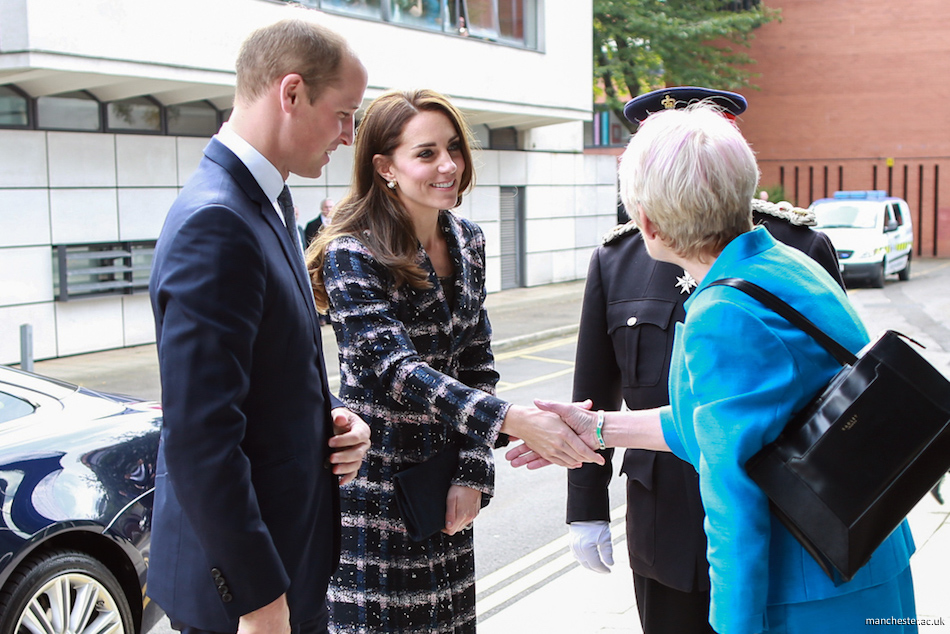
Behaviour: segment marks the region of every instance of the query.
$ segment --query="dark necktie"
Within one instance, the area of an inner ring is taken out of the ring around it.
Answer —
[[[293,263],[294,268],[299,269],[298,275],[302,275],[304,279],[310,279],[305,269],[303,254],[299,233],[296,226],[296,221],[293,201],[288,187],[285,185],[277,200],[285,221],[286,228],[290,235],[291,241],[296,247],[298,256],[297,261]],[[306,284],[307,290],[312,303],[313,301],[313,294],[312,289],[309,284]]]
[[[292,243],[296,245],[298,252],[302,253],[302,247],[299,238],[299,234],[296,227],[296,216],[292,199],[288,186],[285,185],[277,200],[284,218],[286,228],[290,234]]]

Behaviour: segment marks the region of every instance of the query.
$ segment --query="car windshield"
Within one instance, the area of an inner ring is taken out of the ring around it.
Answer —
[[[846,227],[851,228],[874,228],[881,215],[881,203],[875,202],[846,201],[848,202],[830,202],[818,204],[814,208],[817,223],[816,228],[821,229]]]

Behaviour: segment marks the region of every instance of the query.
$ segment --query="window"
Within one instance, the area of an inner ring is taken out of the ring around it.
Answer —
[[[9,127],[25,127],[29,125],[29,99],[21,92],[13,86],[8,85],[6,86],[0,86],[0,126]]]
[[[97,131],[101,129],[101,116],[100,103],[91,95],[84,91],[75,91],[56,95],[45,96],[37,98],[37,127],[43,129]]]
[[[321,9],[463,36],[475,37],[533,49],[538,48],[537,27],[538,0],[303,0],[303,4]]]
[[[36,410],[30,403],[26,401],[3,392],[0,392],[0,423],[5,423],[31,414]]]
[[[500,33],[498,23],[498,17],[493,0],[461,0],[461,4],[466,18],[466,24],[470,35],[484,37],[492,39],[497,39]]]
[[[499,28],[502,38],[506,40],[519,41],[524,40],[525,32],[525,7],[523,3],[513,0],[499,0],[498,5],[498,12]]]
[[[161,108],[158,103],[147,97],[136,97],[134,98],[108,103],[107,112],[107,127],[109,131],[161,132]]]
[[[100,243],[62,245],[53,245],[53,262],[54,294],[58,302],[83,297],[147,292],[155,241],[136,242]]]
[[[622,147],[628,142],[630,135],[626,127],[613,112],[605,109],[600,105],[595,105],[593,116],[593,121],[584,123],[584,147]]]
[[[217,132],[219,125],[219,113],[213,105],[206,101],[198,101],[166,107],[167,119],[167,131],[168,135],[210,137]]]
[[[82,90],[46,95],[33,99],[14,84],[0,85],[0,128],[34,128],[39,130],[148,133],[184,136],[210,137],[217,132],[222,121],[228,120],[232,109],[220,110],[210,101],[201,100],[164,107],[152,96],[140,96],[104,104],[88,91]]]
[[[440,0],[391,0],[391,9],[392,21],[424,28],[441,31],[445,29],[444,18],[445,20],[444,3]]]
[[[894,202],[893,210],[896,221],[898,225],[904,225],[904,220],[900,204]]]
[[[381,2],[385,0],[313,0],[309,4],[319,5],[322,8],[330,9],[345,13],[349,13],[361,16],[379,19],[383,19]]]

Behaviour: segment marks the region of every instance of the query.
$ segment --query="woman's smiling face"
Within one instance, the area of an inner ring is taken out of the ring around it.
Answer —
[[[379,173],[388,181],[396,180],[396,192],[400,201],[409,213],[414,214],[454,208],[457,204],[459,192],[459,180],[465,168],[459,133],[446,115],[437,111],[421,111],[406,123],[399,145],[390,156],[377,155]]]

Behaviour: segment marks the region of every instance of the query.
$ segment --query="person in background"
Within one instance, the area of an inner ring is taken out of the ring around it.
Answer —
[[[331,198],[326,198],[321,202],[320,209],[320,214],[306,225],[303,244],[305,248],[311,244],[318,233],[322,228],[329,225],[332,220],[334,206],[334,202]]]
[[[609,232],[591,258],[583,302],[575,363],[573,401],[591,400],[595,409],[618,410],[623,402],[629,410],[651,408],[669,404],[668,380],[675,325],[684,321],[684,305],[696,283],[681,267],[651,259],[635,223],[630,221]],[[712,631],[708,623],[709,579],[698,477],[692,466],[670,453],[627,448],[620,473],[627,475],[626,514],[626,540],[641,626],[645,634]],[[584,567],[604,574],[613,563],[610,531],[608,485],[612,477],[612,449],[606,449],[604,465],[588,464],[568,472],[567,518],[572,552]],[[841,284],[836,254],[826,236],[807,227],[815,221],[812,213],[788,205],[774,205],[753,199],[753,221],[765,224],[778,239],[810,255]],[[670,107],[681,108],[699,101],[717,104],[724,116],[736,117],[746,110],[746,99],[735,93],[697,87],[665,88],[639,96],[628,103],[624,113],[637,124],[651,113]]]
[[[353,114],[360,105],[367,81],[365,68],[339,35],[300,16],[260,28],[243,42],[236,64],[236,93],[232,115],[204,149],[204,158],[171,207],[156,247],[149,290],[156,326],[164,419],[158,455],[147,594],[166,611],[173,627],[187,634],[226,633],[257,634],[318,633],[327,631],[326,588],[339,557],[339,486],[353,478],[369,445],[369,427],[329,392],[321,341],[286,181],[290,173],[309,178],[318,177],[334,149],[353,140]]]
[[[670,364],[669,405],[626,412],[589,411],[588,404],[536,403],[544,409],[558,413],[593,446],[628,447],[672,452],[695,469],[705,518],[710,586],[709,623],[719,634],[856,631],[864,627],[866,618],[910,619],[915,616],[913,582],[908,561],[915,547],[906,521],[888,538],[850,582],[836,586],[782,524],[771,515],[767,498],[742,469],[749,458],[777,436],[794,413],[802,408],[841,367],[815,340],[738,290],[709,284],[725,277],[741,277],[763,286],[806,314],[817,325],[854,352],[868,343],[867,333],[837,280],[811,258],[777,241],[766,228],[754,225],[750,203],[759,177],[753,153],[735,126],[710,105],[660,111],[646,119],[624,153],[620,167],[621,193],[649,256],[682,269],[697,284],[684,304],[685,320],[676,327]],[[530,443],[507,452],[514,465],[541,466],[546,462],[531,454]],[[917,627],[906,625],[893,631],[914,632]]]
[[[317,217],[307,224],[304,234],[304,243],[305,248],[312,244],[318,233],[332,222],[332,218],[334,207],[334,201],[329,198],[325,198],[321,203],[320,207],[321,211]],[[329,324],[329,316],[324,310],[318,310],[319,325],[323,326]]]
[[[490,346],[491,330],[485,306],[485,238],[479,226],[451,212],[474,183],[471,134],[461,113],[441,94],[428,90],[388,92],[372,102],[363,115],[355,142],[354,176],[350,194],[338,207],[331,226],[321,232],[307,254],[317,307],[329,310],[340,353],[341,399],[372,426],[373,445],[354,484],[343,491],[343,558],[329,590],[331,618],[335,632],[465,633],[475,631],[475,577],[472,522],[493,493],[494,465],[491,450],[502,432],[539,442],[543,453],[564,466],[578,466],[584,460],[602,460],[551,413],[507,403],[493,395],[498,378]],[[443,530],[413,542],[395,500],[393,480],[396,473],[434,458],[444,450],[457,453],[457,464],[447,496]]]

